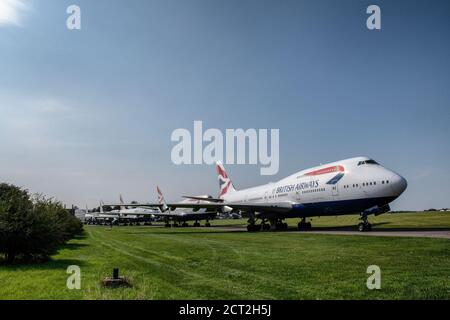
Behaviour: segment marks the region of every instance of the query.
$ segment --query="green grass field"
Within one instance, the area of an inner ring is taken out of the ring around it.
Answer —
[[[71,241],[49,262],[41,265],[9,266],[0,263],[0,299],[450,299],[450,239],[378,237],[346,236],[325,235],[291,232],[271,232],[251,233],[210,228],[167,229],[158,227],[116,227],[112,229],[100,226],[85,227],[85,236]],[[437,228],[450,229],[450,213],[416,213],[412,214],[387,214],[370,219],[376,229],[387,228],[400,228],[417,230]],[[130,278],[133,284],[133,288],[107,289],[100,287],[100,279],[111,274],[114,267],[120,267],[121,273]],[[358,221],[356,216],[317,218],[312,221],[314,227],[341,227],[354,226]],[[82,275],[81,290],[67,290],[66,285],[68,265],[80,265]],[[381,290],[368,290],[366,286],[367,277],[366,270],[369,265],[379,265],[382,273]],[[213,225],[235,225],[243,222],[239,220],[213,221]],[[298,220],[291,220],[290,224],[295,225]]]

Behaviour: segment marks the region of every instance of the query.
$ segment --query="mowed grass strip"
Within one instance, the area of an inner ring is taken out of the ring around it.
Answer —
[[[0,299],[351,299],[450,299],[450,240],[444,239],[382,237],[341,236],[286,232],[263,232],[259,233],[233,232],[203,228],[169,229],[158,227],[116,227],[112,229],[99,226],[86,227],[86,236],[69,242],[50,262],[41,265],[15,266],[0,265]],[[111,274],[114,267],[119,267],[122,274],[132,279],[133,288],[107,289],[100,287],[100,279]],[[368,290],[366,286],[367,275],[366,270],[369,265],[379,265],[382,272],[382,290]],[[67,290],[66,285],[68,265],[80,265],[82,274],[82,290]],[[423,220],[414,215],[414,229],[419,224],[425,228],[432,228],[437,220],[441,220],[441,225],[445,225],[442,217]],[[428,218],[442,214],[423,213]],[[405,220],[409,214],[402,217],[403,225],[409,225]],[[344,226],[351,220],[338,222]],[[213,221],[220,224],[226,221]],[[395,215],[396,220],[402,215]],[[232,224],[238,221],[227,221]]]

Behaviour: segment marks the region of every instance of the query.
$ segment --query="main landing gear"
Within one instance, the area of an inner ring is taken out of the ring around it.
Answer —
[[[254,214],[252,214],[248,220],[247,231],[252,232],[260,231],[262,226],[261,224],[256,224],[256,220]]]
[[[261,229],[261,225],[259,224],[248,224],[247,227],[247,231],[252,232],[260,231]]]
[[[268,230],[272,229],[277,230],[285,230],[289,229],[287,223],[283,222],[283,219],[270,219],[269,223],[268,224],[266,219],[262,219],[261,223],[257,224],[253,216],[248,221],[247,230],[250,232],[254,232],[264,230]]]
[[[262,219],[260,226],[260,229],[265,230],[270,230],[271,226],[269,223],[268,224],[266,219]]]
[[[283,222],[284,221],[280,219],[280,220],[277,221],[275,225],[275,229],[278,230],[287,230],[288,228],[288,227],[287,223]]]
[[[372,229],[372,225],[369,223],[367,214],[362,214],[361,217],[362,222],[358,224],[358,229],[360,232],[371,231]]]
[[[309,230],[313,227],[312,226],[310,222],[306,222],[306,218],[304,216],[301,221],[298,224],[298,230]]]
[[[287,230],[288,228],[287,222],[286,224],[284,221],[284,219],[280,219],[270,219],[270,225],[263,225],[263,229],[265,226],[265,230],[273,229],[274,230]]]

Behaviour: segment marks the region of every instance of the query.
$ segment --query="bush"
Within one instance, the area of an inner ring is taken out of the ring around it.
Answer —
[[[81,222],[64,209],[61,203],[39,196],[31,197],[27,191],[15,186],[6,184],[0,184],[0,253],[4,253],[7,261],[11,263],[18,258],[28,260],[46,259],[56,252],[58,246],[64,243],[83,231]]]

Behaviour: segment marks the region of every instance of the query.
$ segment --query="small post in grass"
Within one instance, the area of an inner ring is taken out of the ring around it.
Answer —
[[[103,286],[111,288],[123,287],[123,286],[127,287],[131,287],[131,284],[129,280],[125,277],[120,277],[119,274],[119,268],[114,268],[112,277],[107,277],[103,279],[102,284]]]

